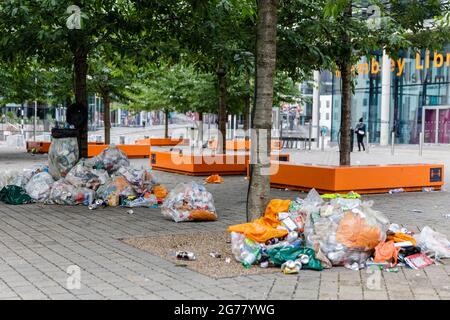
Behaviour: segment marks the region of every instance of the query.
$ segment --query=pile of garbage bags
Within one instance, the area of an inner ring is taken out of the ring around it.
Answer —
[[[8,199],[17,194],[26,195],[30,197],[15,204],[29,203],[30,201],[48,204],[71,205],[82,204],[94,209],[100,206],[154,207],[162,203],[167,194],[166,188],[159,184],[151,169],[138,169],[130,167],[130,163],[126,155],[114,145],[110,145],[98,156],[91,159],[82,159],[76,163],[73,163],[69,170],[65,163],[58,166],[52,163],[55,159],[49,159],[49,166],[37,166],[31,169],[26,169],[22,171],[0,173],[0,189],[4,198]],[[10,188],[14,186],[21,189]],[[55,139],[59,141],[65,139]]]
[[[166,217],[176,222],[195,221],[213,221],[217,220],[217,215],[212,194],[207,191],[205,187],[194,182],[182,183],[177,185],[167,196],[162,205],[162,214]]]
[[[346,195],[320,195],[313,188],[305,199],[287,200],[271,200],[263,216],[249,223],[230,226],[232,252],[236,260],[242,263],[244,267],[249,268],[254,264],[264,268],[271,267],[280,267],[283,273],[288,274],[298,273],[302,269],[320,270],[338,265],[354,270],[374,266],[394,272],[398,272],[398,266],[406,266],[416,269],[423,268],[443,258],[450,258],[450,243],[445,236],[425,226],[420,234],[415,235],[410,231],[395,224],[391,224],[384,214],[374,209],[372,201],[362,201],[360,196],[354,193]]]

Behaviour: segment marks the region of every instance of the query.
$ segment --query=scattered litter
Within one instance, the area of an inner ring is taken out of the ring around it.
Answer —
[[[177,251],[176,254],[176,258],[180,260],[191,261],[197,260],[193,252],[185,251]]]
[[[434,192],[435,191],[433,187],[425,187],[421,190],[424,192]]]
[[[226,258],[225,261],[227,264],[231,263],[231,259],[230,258]]]
[[[450,243],[448,239],[442,234],[433,230],[429,227],[425,226],[422,230],[420,234],[419,234],[414,237],[417,242],[417,245],[421,248],[422,252],[430,253],[437,257],[442,258],[450,258]]]
[[[390,194],[402,193],[406,191],[402,188],[398,188],[400,189],[394,189],[389,191],[389,195]]]
[[[220,184],[224,182],[223,178],[219,175],[217,174],[213,174],[205,179],[205,183],[216,184]]]
[[[0,190],[0,201],[1,201],[7,204],[14,205],[18,205],[30,203],[32,200],[31,198],[22,187],[17,186],[13,185],[8,185]]]
[[[134,211],[133,210],[129,210],[126,212],[130,215],[134,214]]]
[[[410,211],[413,211],[411,212],[418,213],[423,213],[423,211],[418,209],[414,209]]]
[[[410,267],[413,269],[417,270],[422,269],[434,263],[431,259],[424,254],[422,253],[418,253],[405,258],[405,263]]]
[[[220,258],[222,257],[220,253],[216,252],[211,252],[209,255],[214,258]]]

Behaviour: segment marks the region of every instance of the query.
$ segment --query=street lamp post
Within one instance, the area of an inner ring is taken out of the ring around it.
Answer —
[[[34,141],[36,141],[36,134],[37,118],[37,100],[35,100],[34,103],[34,114],[33,127],[33,131]],[[35,77],[35,84],[37,87],[37,77]]]

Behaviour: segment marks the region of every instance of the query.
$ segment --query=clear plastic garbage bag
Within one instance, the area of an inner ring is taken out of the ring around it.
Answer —
[[[378,244],[386,239],[386,234],[389,224],[389,220],[381,213],[371,208],[369,203],[362,203],[358,206],[350,210],[346,207],[351,203],[345,203],[345,206],[341,201],[337,201],[332,204],[325,204],[321,207],[319,213],[315,212],[309,215],[306,222],[304,235],[308,247],[314,247],[319,245],[321,250],[326,257],[334,265],[341,265],[357,263],[362,265],[369,258]]]
[[[78,161],[79,154],[77,138],[71,137],[67,138],[52,139],[48,155],[49,159],[49,172],[55,180],[58,180],[65,177]]]
[[[124,167],[129,167],[130,163],[128,158],[124,152],[119,149],[116,145],[112,144],[105,149],[97,156],[93,160],[97,169],[104,169],[111,174],[116,172],[119,168]]]
[[[170,191],[162,206],[162,211],[163,215],[177,222],[192,221],[212,221],[217,220],[217,215],[212,194],[207,191],[205,187],[194,182],[182,183],[177,185],[174,189]]]
[[[86,164],[85,160],[81,160],[70,170],[65,179],[66,181],[75,186],[80,187],[84,187],[89,188],[95,190],[101,185],[105,184],[109,179],[108,173],[104,170],[100,170],[94,169]]]
[[[25,187],[26,192],[30,195],[31,198],[38,202],[45,202],[49,198],[50,194],[51,188],[54,182],[54,180],[51,175],[47,172],[41,172],[34,175],[30,180]]]
[[[422,252],[430,253],[439,258],[450,258],[450,242],[445,235],[435,231],[428,226],[425,226],[422,230],[420,234],[414,236],[417,242],[417,245],[421,248]]]

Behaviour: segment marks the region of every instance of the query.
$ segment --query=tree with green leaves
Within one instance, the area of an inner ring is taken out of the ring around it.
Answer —
[[[168,125],[169,113],[175,111],[183,113],[191,111],[201,114],[215,110],[217,101],[216,102],[217,91],[213,81],[214,77],[212,74],[197,72],[193,67],[180,64],[160,64],[159,66],[155,65],[149,65],[144,73],[140,74],[138,80],[134,82],[129,91],[128,95],[130,102],[124,105],[125,108],[136,110],[145,110],[149,111],[158,110],[163,110],[165,114],[165,138],[169,137],[169,130]]]
[[[0,43],[0,58],[8,61],[24,59],[31,56],[36,56],[46,63],[61,67],[66,67],[66,61],[70,58],[73,68],[75,101],[83,113],[88,112],[87,92],[88,56],[96,48],[103,45],[108,45],[114,51],[123,56],[139,57],[146,60],[154,58],[158,45],[151,46],[147,43],[157,43],[165,35],[161,27],[164,23],[164,19],[158,20],[165,12],[167,5],[155,0],[146,1],[147,5],[154,5],[152,13],[154,19],[148,19],[143,24],[136,7],[138,1],[124,0],[77,0],[73,1],[65,0],[58,1],[50,0],[5,0],[0,5],[0,29],[2,36]],[[79,144],[81,157],[87,157],[87,134],[88,126],[87,117],[80,129]]]

